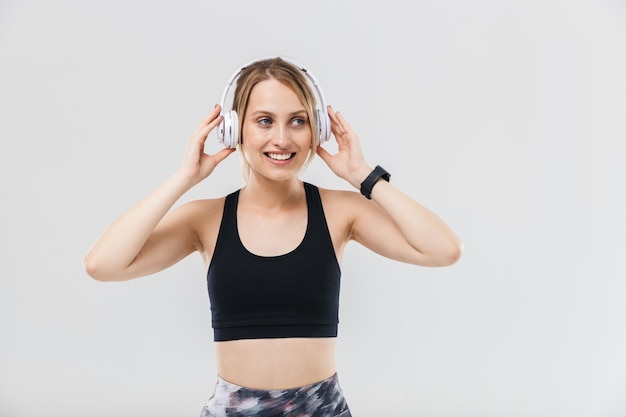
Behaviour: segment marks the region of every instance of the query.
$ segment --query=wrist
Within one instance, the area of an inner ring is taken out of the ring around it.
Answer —
[[[364,165],[353,171],[349,180],[350,184],[354,186],[357,189],[359,189],[361,184],[365,179],[371,173],[373,168],[368,165]]]
[[[193,175],[191,175],[183,169],[179,169],[172,174],[169,178],[169,182],[170,182],[178,188],[182,189],[184,193],[185,192],[194,187],[198,182]]]
[[[373,187],[381,180],[389,182],[390,178],[390,174],[383,168],[381,166],[377,165],[367,176],[360,185],[360,193],[370,200]]]

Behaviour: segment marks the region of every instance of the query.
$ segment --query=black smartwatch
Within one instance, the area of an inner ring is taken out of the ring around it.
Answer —
[[[383,168],[381,166],[377,165],[374,169],[366,178],[361,184],[360,189],[361,194],[365,196],[366,198],[371,199],[371,194],[373,186],[382,178],[389,183],[390,178],[390,174]]]

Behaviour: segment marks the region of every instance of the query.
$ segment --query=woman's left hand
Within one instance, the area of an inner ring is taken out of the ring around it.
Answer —
[[[338,152],[335,154],[331,154],[319,145],[316,152],[336,175],[344,179],[358,189],[361,183],[372,170],[365,161],[361,148],[359,138],[347,122],[339,112],[335,112],[329,105],[327,109],[331,123],[331,131],[334,135],[338,145]]]

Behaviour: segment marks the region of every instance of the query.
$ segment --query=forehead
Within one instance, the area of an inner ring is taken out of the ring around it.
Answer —
[[[282,107],[289,108],[292,112],[295,108],[300,109],[304,109],[304,107],[297,95],[291,88],[291,87],[273,78],[265,80],[255,85],[250,94],[248,105],[250,108],[265,107],[273,107],[271,108]]]

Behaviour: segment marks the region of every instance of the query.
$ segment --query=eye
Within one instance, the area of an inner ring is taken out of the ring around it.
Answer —
[[[299,117],[292,119],[292,124],[296,125],[297,126],[302,126],[306,124],[306,122],[305,118]]]
[[[271,119],[268,117],[264,117],[259,119],[258,118],[257,123],[258,123],[262,125],[268,125],[272,123]]]

